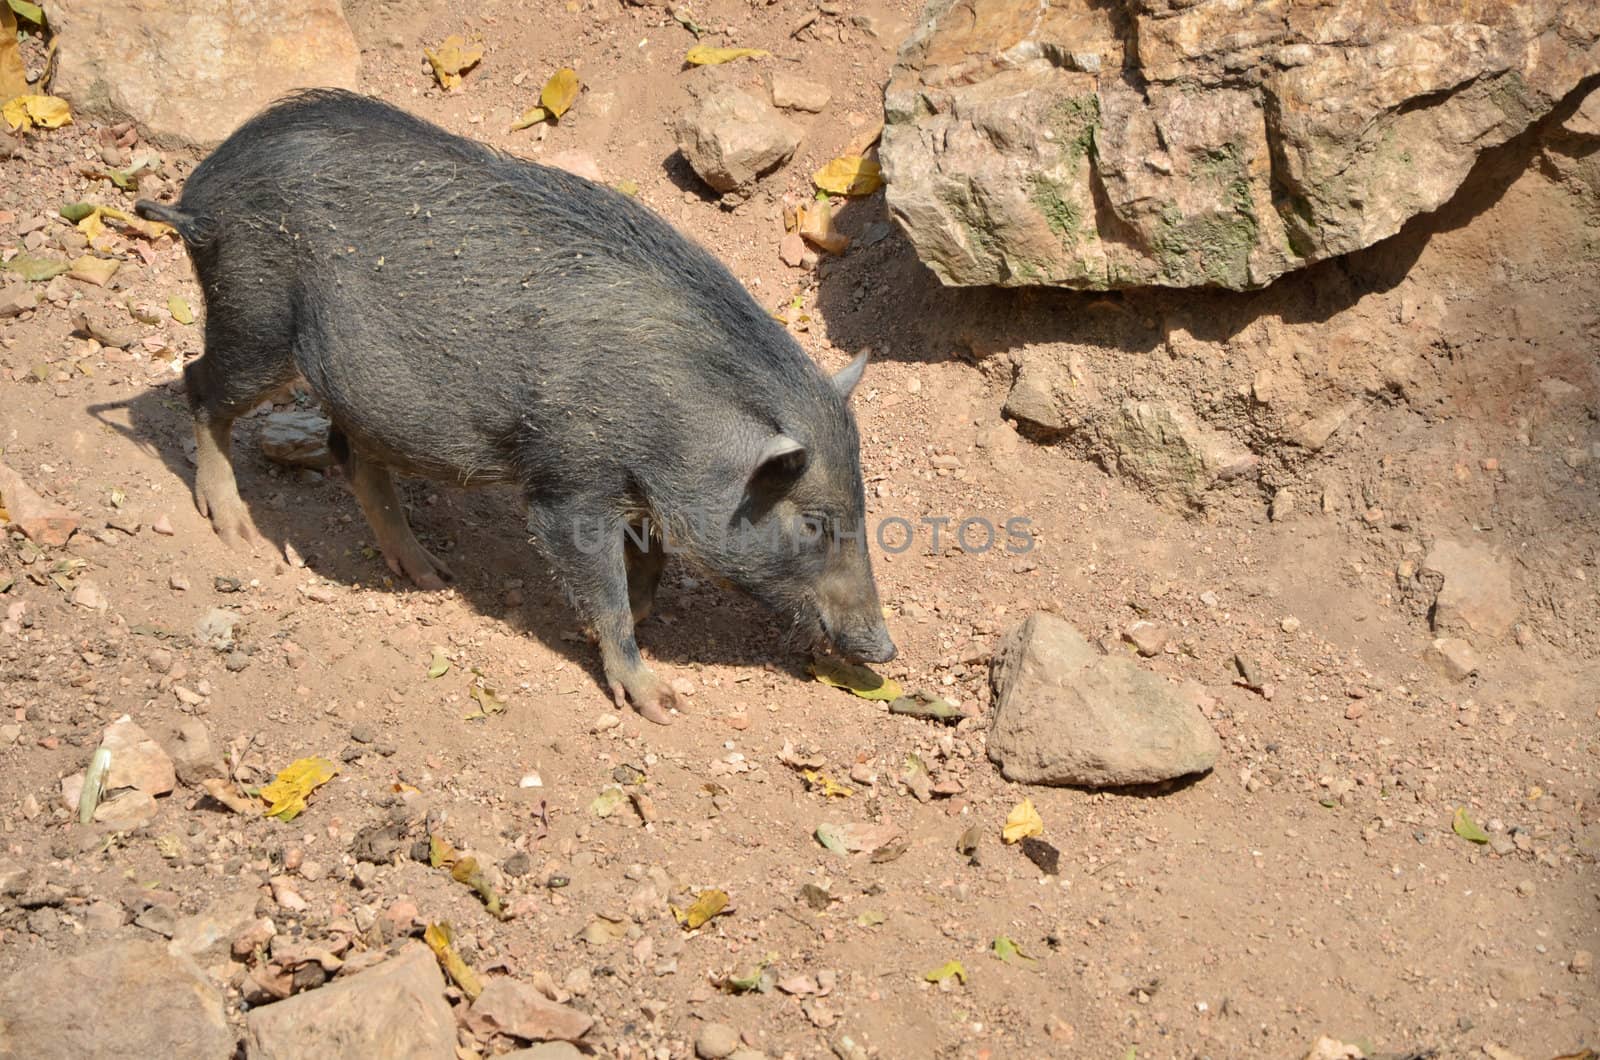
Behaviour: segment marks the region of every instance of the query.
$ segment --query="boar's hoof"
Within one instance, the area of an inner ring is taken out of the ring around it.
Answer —
[[[417,588],[427,591],[442,591],[454,577],[448,567],[419,544],[413,541],[413,548],[385,557],[388,567],[396,574],[408,578]]]
[[[628,688],[620,681],[612,681],[611,690],[615,703],[621,710],[630,700],[639,714],[646,719],[657,724],[668,725],[672,723],[671,711],[679,707],[680,699],[670,687],[653,674],[646,671],[645,676]]]

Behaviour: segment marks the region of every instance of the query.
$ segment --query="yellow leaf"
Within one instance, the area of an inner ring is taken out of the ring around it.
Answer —
[[[816,770],[807,769],[802,771],[802,777],[812,790],[821,791],[825,796],[836,797],[847,797],[853,794],[853,789],[848,786],[839,783],[826,774]]]
[[[729,902],[729,895],[724,891],[715,888],[699,891],[694,902],[685,910],[681,910],[675,906],[670,906],[675,917],[686,930],[696,930],[725,910]]]
[[[13,131],[23,131],[33,128],[57,128],[72,122],[70,107],[66,100],[57,97],[41,95],[22,95],[13,98],[3,106],[3,117]]]
[[[1024,838],[1042,834],[1044,830],[1043,821],[1029,798],[1024,800],[1014,807],[1008,816],[1002,832],[1003,842],[1013,844]]]
[[[548,120],[551,116],[543,106],[534,106],[525,111],[511,127],[509,131],[517,131]]]
[[[817,187],[831,194],[846,196],[868,195],[879,189],[883,184],[881,170],[877,162],[858,156],[842,156],[832,160],[814,174],[814,181]]]
[[[505,712],[506,708],[505,700],[492,688],[475,684],[469,691],[469,696],[479,704],[478,709],[466,715],[464,720],[477,720]]]
[[[453,866],[460,856],[450,842],[436,834],[429,834],[429,858],[430,866],[436,868]]]
[[[929,982],[942,982],[953,977],[963,984],[967,983],[967,973],[960,960],[950,960],[943,965],[926,973],[923,978]]]
[[[447,921],[427,925],[423,938],[433,952],[446,973],[470,1000],[475,1000],[483,990],[482,982],[472,968],[468,966],[453,946],[453,931]]]
[[[193,325],[195,318],[193,312],[186,300],[177,294],[168,298],[168,308],[174,320],[181,325]]]
[[[457,861],[451,869],[452,878],[475,892],[483,902],[487,912],[499,919],[507,919],[500,894],[494,889],[483,873],[476,859],[469,856]]]
[[[692,65],[711,65],[724,63],[742,58],[763,58],[769,56],[769,52],[758,49],[730,47],[715,47],[704,45],[697,45],[686,52],[685,61]]]
[[[891,701],[900,697],[904,692],[898,682],[883,677],[863,666],[848,663],[834,657],[825,657],[812,661],[811,670],[817,681],[829,686],[845,689],[862,698],[873,700]]]
[[[119,267],[119,263],[115,260],[95,257],[91,255],[85,255],[73,261],[68,273],[69,277],[97,286],[103,287],[108,283]]]
[[[447,37],[440,45],[437,51],[424,49],[424,54],[431,66],[440,85],[447,90],[453,90],[461,84],[462,74],[476,65],[482,59],[483,49],[479,44],[469,44],[462,36],[453,34]]]
[[[443,648],[435,647],[433,651],[427,675],[431,679],[437,679],[449,671],[450,663]]]
[[[568,111],[579,95],[581,86],[576,72],[570,68],[561,68],[543,86],[540,97],[541,106],[553,117],[559,119]]]
[[[265,814],[286,821],[291,820],[305,809],[307,796],[338,773],[338,767],[329,760],[313,756],[297,760],[281,771],[273,781],[261,788],[260,796],[269,803]]]
[[[6,4],[0,4],[0,39],[0,99],[10,100],[26,94],[29,88],[18,42],[18,25],[14,14]]]

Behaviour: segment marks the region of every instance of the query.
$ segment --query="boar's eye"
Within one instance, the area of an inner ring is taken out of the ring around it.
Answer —
[[[801,513],[797,523],[798,534],[805,540],[812,543],[820,543],[826,540],[830,531],[831,523],[826,513],[813,511]]]

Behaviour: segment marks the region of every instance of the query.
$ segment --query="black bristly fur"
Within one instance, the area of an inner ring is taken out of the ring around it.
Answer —
[[[754,546],[771,535],[725,536],[754,487],[763,446],[780,434],[804,446],[803,467],[780,483],[770,518],[819,511],[847,526],[860,527],[864,511],[857,433],[846,398],[716,258],[631,198],[567,172],[530,163],[456,136],[381,102],[342,91],[311,91],[287,98],[246,123],[194,171],[176,207],[141,201],[139,213],[174,225],[190,252],[206,301],[206,355],[186,373],[198,415],[233,416],[297,375],[305,378],[355,451],[397,470],[462,484],[516,482],[530,501],[529,525],[587,619],[616,626],[618,564],[578,553],[571,529],[709,512],[725,524],[687,543],[698,560],[855,654],[883,656],[887,641],[866,556],[820,562],[789,547]],[[630,624],[615,631],[635,660]]]

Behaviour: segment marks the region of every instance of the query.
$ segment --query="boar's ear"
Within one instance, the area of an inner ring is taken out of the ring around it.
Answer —
[[[831,380],[834,387],[842,399],[848,400],[852,393],[863,377],[871,349],[864,349],[849,365],[833,376]]]
[[[758,457],[750,479],[752,487],[761,483],[772,484],[790,481],[804,468],[807,461],[807,452],[802,444],[782,433],[771,436]]]

